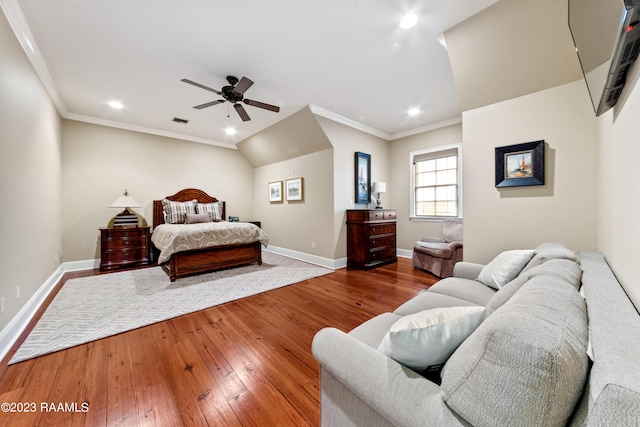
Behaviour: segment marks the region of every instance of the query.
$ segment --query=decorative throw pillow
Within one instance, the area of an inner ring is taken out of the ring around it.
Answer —
[[[200,214],[204,213],[208,213],[211,217],[211,221],[217,222],[223,220],[222,215],[222,202],[214,202],[212,203],[198,203],[196,206],[196,212]]]
[[[509,250],[501,253],[482,269],[477,279],[479,281],[486,285],[499,290],[502,287],[518,276],[518,275],[533,256],[535,252],[534,250]]]
[[[212,221],[209,213],[204,213],[200,214],[186,214],[185,224],[207,223]]]
[[[165,222],[172,224],[181,224],[185,223],[186,218],[186,214],[195,214],[196,212],[195,207],[197,202],[195,199],[190,201],[182,202],[175,201],[171,201],[167,199],[162,200],[163,209],[165,213]]]
[[[379,346],[377,350],[406,366],[417,371],[422,371],[430,367],[443,364],[456,349],[480,324],[484,318],[485,308],[480,306],[458,306],[432,309],[405,316],[397,321],[385,336]]]

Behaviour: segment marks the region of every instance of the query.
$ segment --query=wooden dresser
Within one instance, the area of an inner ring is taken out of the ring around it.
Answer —
[[[101,251],[100,270],[104,271],[148,265],[150,262],[150,227],[129,227],[101,228]]]
[[[347,211],[347,268],[370,269],[397,261],[396,250],[396,209],[356,209]]]

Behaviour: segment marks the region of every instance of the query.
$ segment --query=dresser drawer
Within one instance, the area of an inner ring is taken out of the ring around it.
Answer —
[[[105,252],[105,257],[104,261],[110,263],[118,263],[137,262],[148,261],[149,254],[147,246],[135,248],[119,250],[115,250],[107,249]]]
[[[396,223],[383,223],[381,224],[373,224],[369,225],[368,230],[368,235],[371,236],[386,234],[395,234],[396,230]]]
[[[373,237],[369,238],[369,249],[379,248],[387,246],[393,246],[395,249],[396,243],[395,235],[387,235],[389,236]]]
[[[367,210],[368,216],[368,220],[371,221],[392,220],[396,220],[396,210]]]
[[[149,246],[147,238],[142,236],[135,237],[118,239],[107,239],[105,243],[109,250],[117,250],[139,248],[145,248]]]
[[[103,236],[108,239],[120,239],[143,238],[147,236],[148,232],[146,228],[133,227],[131,228],[119,228],[107,229],[103,230]]]
[[[371,250],[369,254],[370,263],[372,263],[389,260],[396,259],[396,250],[395,246],[391,247],[385,247]]]

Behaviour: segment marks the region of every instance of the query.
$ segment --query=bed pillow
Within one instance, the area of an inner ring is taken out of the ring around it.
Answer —
[[[187,224],[206,223],[211,222],[211,218],[209,213],[203,213],[201,214],[186,214],[185,219],[185,223]]]
[[[163,208],[165,215],[165,222],[172,224],[181,224],[185,223],[186,218],[186,214],[195,214],[197,201],[195,199],[190,201],[182,202],[175,201],[171,201],[167,199],[163,199],[162,202]]]
[[[477,280],[488,286],[498,290],[518,276],[518,275],[533,256],[535,252],[534,250],[509,250],[501,253],[497,256],[488,264],[483,268],[478,277]]]
[[[215,202],[211,203],[198,203],[196,206],[196,213],[201,214],[206,213],[210,215],[212,221],[217,222],[223,220],[222,215],[222,202]]]
[[[379,351],[405,366],[418,372],[443,364],[456,349],[483,321],[485,308],[481,306],[455,306],[428,310],[405,316],[395,322],[378,347]]]

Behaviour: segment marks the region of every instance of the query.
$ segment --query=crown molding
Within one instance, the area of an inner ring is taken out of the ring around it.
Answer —
[[[353,128],[383,139],[388,140],[390,139],[390,135],[386,133],[373,128],[345,117],[332,112],[316,105],[310,104],[309,107],[312,113],[317,115]]]
[[[229,143],[203,138],[177,133],[136,125],[110,120],[103,119],[74,113],[66,113],[62,118],[83,122],[132,131],[160,136],[211,145],[234,150],[237,150],[236,145]]]
[[[437,129],[456,124],[462,123],[462,116],[458,116],[453,118],[437,122],[432,123],[424,126],[400,132],[390,135],[390,139],[391,141],[425,132]]]
[[[16,0],[0,0],[0,8],[3,12],[18,41],[28,58],[61,116],[67,115],[67,109],[50,74],[45,62],[35,42],[21,9]]]

